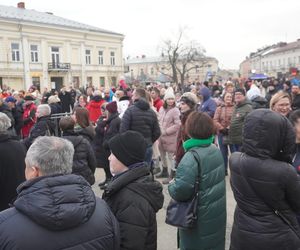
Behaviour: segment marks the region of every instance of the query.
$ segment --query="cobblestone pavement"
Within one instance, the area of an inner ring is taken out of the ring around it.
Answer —
[[[167,185],[164,185],[164,191],[165,200],[163,208],[159,211],[157,215],[158,233],[158,250],[177,250],[177,228],[165,224],[165,220],[166,208],[168,203],[170,199],[167,189]],[[227,219],[226,242],[226,250],[230,249],[229,248],[230,240],[230,236],[233,220],[233,215],[235,206],[235,202],[233,196],[229,182],[229,177],[226,177],[227,199]],[[104,173],[101,169],[97,169],[95,174],[96,178],[96,184],[92,186],[94,191],[97,196],[101,197],[102,193],[97,184],[104,179]]]

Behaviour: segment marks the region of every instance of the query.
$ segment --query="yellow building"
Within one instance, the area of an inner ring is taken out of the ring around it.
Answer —
[[[0,87],[8,86],[16,90],[23,89],[27,90],[32,85],[40,86],[42,90],[44,87],[60,89],[62,85],[67,85],[72,84],[77,87],[89,85],[94,85],[95,87],[113,85],[117,83],[118,79],[123,75],[124,71],[122,50],[124,35],[105,30],[53,15],[52,13],[46,13],[33,10],[26,10],[24,2],[19,2],[18,7],[0,6],[0,27],[1,31],[0,40]]]

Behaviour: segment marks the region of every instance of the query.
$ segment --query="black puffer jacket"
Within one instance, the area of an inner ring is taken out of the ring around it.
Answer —
[[[49,104],[49,105],[51,109],[51,115],[56,114],[62,113],[62,108],[61,103],[53,103]]]
[[[230,158],[231,180],[231,184],[235,199],[237,203],[231,237],[231,250],[264,250],[268,249],[281,250],[293,250],[300,249],[300,241],[294,233],[273,211],[273,209],[279,210],[292,224],[295,229],[300,233],[299,226],[296,219],[296,213],[300,214],[300,179],[293,167],[285,161],[290,161],[290,154],[292,154],[295,137],[292,126],[286,118],[275,112],[265,109],[259,109],[249,114],[246,119],[244,128],[243,141],[243,147],[244,153],[234,153]]]
[[[42,136],[50,136],[55,134],[55,125],[53,121],[51,119],[50,121],[50,116],[44,116],[37,119],[37,123],[33,126],[30,132],[29,137],[25,138],[24,141],[23,141],[27,149],[28,149],[37,137]]]
[[[0,195],[0,211],[9,208],[9,203],[12,203],[17,195],[16,190],[17,186],[25,180],[25,162],[26,150],[23,144],[16,140],[12,139],[12,137],[7,134],[0,134]]]
[[[107,205],[103,200],[96,198],[90,186],[81,176],[71,175],[58,175],[56,176],[48,176],[36,178],[23,183],[18,189],[18,197],[14,204],[15,207],[4,211],[0,214],[0,249],[5,250],[18,250],[16,249],[29,250],[37,249],[50,250],[68,249],[77,250],[85,249],[96,250],[100,249],[111,250],[119,249],[119,236],[118,223]]]
[[[122,119],[120,130],[121,133],[126,131],[131,130],[139,132],[143,135],[147,142],[149,146],[153,144],[159,137],[161,133],[157,117],[155,113],[150,107],[149,103],[142,98],[137,101],[131,106],[127,109]]]
[[[89,127],[84,128],[78,127],[74,129],[77,134],[78,132],[78,134],[83,136],[86,139],[92,144],[93,141],[95,136],[95,130],[93,126],[91,125],[87,126]]]
[[[74,151],[73,164],[72,173],[75,174],[83,176],[89,183],[89,184],[93,185],[95,183],[95,179],[94,174],[96,166],[96,161],[94,152],[91,145],[90,144],[85,138],[77,134],[73,131],[65,131],[63,134],[63,138],[69,140],[73,144],[75,152]]]
[[[94,139],[94,148],[97,162],[97,166],[102,168],[109,167],[109,163],[108,158],[110,154],[110,150],[106,147],[105,146],[110,139],[119,133],[120,126],[121,122],[121,120],[118,115],[118,113],[115,113],[110,116],[107,120],[104,120],[103,117],[100,117],[97,123],[97,126],[95,130],[96,134],[95,138]]]
[[[127,171],[119,176],[113,178],[103,195],[104,200],[105,199],[115,215],[120,224],[121,244],[121,249],[132,250],[157,250],[157,233],[156,212],[162,208],[164,199],[162,192],[162,187],[160,183],[152,180],[150,176],[149,168],[145,165]]]

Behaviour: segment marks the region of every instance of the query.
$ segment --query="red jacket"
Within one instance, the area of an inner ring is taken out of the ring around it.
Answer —
[[[31,129],[35,123],[36,121],[36,113],[35,115],[37,108],[36,106],[33,102],[27,105],[24,104],[23,109],[24,110],[23,117],[22,116],[24,124],[21,131],[22,133],[22,137],[24,138],[28,137]],[[35,114],[34,115],[33,117],[30,117],[30,114],[31,112]]]
[[[92,122],[96,123],[99,118],[102,114],[101,109],[101,105],[106,101],[102,99],[98,100],[100,99],[96,100],[91,100],[87,106],[86,108],[88,109],[89,113],[89,118]]]
[[[157,112],[159,112],[160,108],[163,106],[164,102],[159,98],[158,97],[155,101],[154,99],[153,106],[156,108]]]

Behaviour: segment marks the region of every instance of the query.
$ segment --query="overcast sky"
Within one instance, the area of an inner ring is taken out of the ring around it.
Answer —
[[[216,57],[219,61],[219,66],[223,69],[237,69],[241,61],[251,52],[261,47],[281,41],[290,42],[300,38],[300,0],[178,0],[83,0],[73,1],[53,0],[47,1],[32,0],[25,2],[27,9],[52,12],[56,15],[105,29],[125,34],[124,47],[124,58],[129,55],[133,57],[142,55],[153,56],[160,54],[158,48],[164,39],[174,36],[180,27],[188,27],[188,35],[189,39],[198,41],[207,51],[207,55]],[[8,0],[2,0],[0,4],[5,5],[16,6],[18,1]]]

